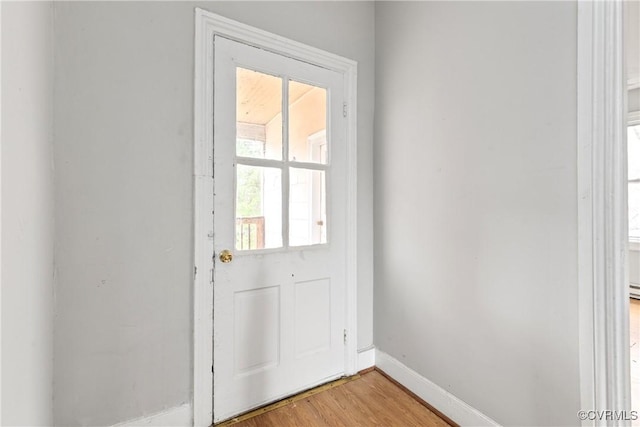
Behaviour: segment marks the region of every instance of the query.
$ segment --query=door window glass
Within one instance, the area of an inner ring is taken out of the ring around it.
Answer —
[[[282,78],[247,69],[238,67],[236,71],[236,154],[240,157],[244,157],[282,160]]]
[[[282,171],[278,168],[273,168],[238,164],[236,170],[236,222],[235,226],[236,234],[236,250],[245,250],[265,249],[282,247],[282,231],[281,227],[282,209]]]
[[[236,134],[235,143],[236,161],[235,244],[236,250],[244,251],[317,245],[327,243],[327,190],[326,179],[329,169],[330,144],[327,138],[327,89],[241,67],[236,67]],[[282,100],[287,100],[287,107],[283,115]],[[286,223],[289,232],[284,231]]]
[[[326,243],[326,188],[325,171],[295,168],[290,168],[289,180],[290,184],[289,195],[290,199],[289,208],[289,242],[291,246],[301,246]]]
[[[327,164],[327,145],[325,140],[323,156],[317,151],[317,146],[313,147],[311,141],[312,137],[320,133],[326,133],[327,123],[327,90],[319,87],[290,80],[289,85],[289,124],[288,128],[289,146],[289,161]]]
[[[629,229],[629,239],[632,241],[640,241],[640,124],[636,124],[628,127],[627,141],[628,147],[628,177],[629,181],[628,185]]]

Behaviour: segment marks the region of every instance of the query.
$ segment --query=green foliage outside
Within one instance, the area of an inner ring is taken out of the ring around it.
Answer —
[[[263,215],[262,209],[263,205],[263,172],[262,168],[237,164],[237,171],[236,218],[258,217]],[[236,143],[236,151],[238,156],[243,157],[264,158],[264,143],[260,141],[242,139],[238,139]],[[244,225],[246,234],[242,234],[241,227],[236,226],[236,249],[251,249],[257,247],[257,233],[249,229],[250,225]]]
[[[237,165],[237,196],[236,215],[238,218],[262,216],[262,198],[263,174],[261,168],[241,165]],[[260,158],[264,156],[264,145],[261,141],[238,139],[236,147],[238,156]]]

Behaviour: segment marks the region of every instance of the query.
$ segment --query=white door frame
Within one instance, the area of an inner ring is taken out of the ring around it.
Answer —
[[[357,229],[349,224],[357,224],[357,185],[356,92],[357,62],[248,26],[196,7],[195,12],[194,165],[194,333],[193,407],[194,425],[206,427],[211,425],[213,418],[213,376],[212,372],[213,350],[213,199],[214,184],[213,177],[213,111],[214,35],[219,35],[237,41],[338,72],[345,76],[345,92],[347,120],[347,152],[348,178],[346,183],[348,190],[347,210],[346,301],[346,312],[347,342],[345,348],[345,375],[357,373],[357,255],[356,251]]]
[[[622,0],[611,0],[602,2],[577,2],[578,14],[578,106],[577,126],[578,138],[578,256],[580,347],[581,410],[630,410],[629,335],[629,302],[626,258],[628,239],[627,227],[626,124],[626,84],[624,80],[623,5]],[[586,421],[582,425],[627,425],[624,421],[604,420]]]
[[[2,246],[0,243],[0,349],[2,348],[2,337],[1,333],[2,329],[2,288],[1,284],[2,280],[1,266],[2,264]],[[1,172],[2,156],[1,157],[2,150],[2,113],[1,100],[0,103],[0,190],[2,187],[1,182],[2,170]],[[0,351],[0,426],[2,423],[2,384],[3,386],[2,377],[2,351]],[[1,53],[2,37],[2,4],[0,4],[0,57],[2,57]],[[0,195],[0,242],[2,241],[1,237],[2,233],[2,198]],[[0,71],[0,100],[2,99],[1,86],[2,79],[1,70]]]

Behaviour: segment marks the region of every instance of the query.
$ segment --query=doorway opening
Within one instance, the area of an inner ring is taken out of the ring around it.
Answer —
[[[194,167],[195,171],[194,290],[194,426],[208,426],[230,414],[214,413],[214,388],[218,374],[230,371],[237,380],[236,395],[251,395],[256,388],[244,388],[242,381],[252,375],[270,375],[267,371],[282,365],[286,348],[294,350],[288,360],[293,363],[320,353],[305,337],[317,337],[289,326],[298,318],[311,318],[311,311],[293,309],[283,315],[281,308],[296,301],[334,301],[333,283],[326,273],[331,265],[340,265],[340,304],[328,304],[340,319],[339,350],[331,360],[340,360],[340,375],[354,375],[357,369],[356,242],[357,161],[356,154],[356,88],[357,64],[353,61],[228,19],[196,8]],[[295,122],[296,105],[308,104],[317,107],[325,96],[327,126],[307,126],[308,120],[296,121],[304,124],[302,131],[286,124]],[[228,331],[239,333],[247,339],[231,340],[239,358],[231,360],[230,370],[214,367],[221,357],[214,358],[214,343],[219,352]],[[260,117],[257,110],[242,100],[259,98],[260,93],[246,94],[259,85],[265,92],[276,87],[273,83],[257,85],[258,80],[267,81],[274,76],[279,83],[279,96],[264,97],[265,107],[274,104],[280,113],[264,108]],[[222,70],[216,68],[216,59],[225,45],[239,45],[241,53],[227,56],[230,86],[218,83]],[[248,291],[241,289],[227,292],[224,285],[248,282],[243,279],[226,280],[249,272],[258,289]],[[224,110],[213,98],[226,90],[233,92]],[[314,258],[326,259],[312,269],[299,266]],[[278,382],[262,381],[258,392],[270,391]],[[235,325],[213,325],[226,313]],[[318,75],[330,75],[339,85],[318,83],[322,78]],[[317,272],[315,280],[307,280],[301,273]],[[272,67],[274,63],[287,63],[282,72]],[[334,180],[330,173],[344,170],[344,175]],[[340,259],[331,261],[327,251],[339,254]],[[220,304],[225,292],[229,293],[228,304]],[[280,273],[273,273],[273,266],[285,266]],[[228,162],[220,150],[230,150]],[[256,344],[259,352],[244,351]],[[337,206],[341,208],[340,215],[331,216]],[[331,129],[344,129],[338,136]],[[338,335],[331,330],[331,343]],[[245,348],[236,347],[238,342],[246,344]],[[288,333],[289,341],[279,339]],[[252,268],[243,268],[251,260]],[[243,308],[248,316],[239,316]],[[268,334],[259,333],[266,326]],[[260,64],[252,62],[258,55]],[[245,90],[235,84],[241,81]],[[265,322],[269,314],[273,321]],[[279,324],[292,330],[280,329]],[[213,146],[224,140],[226,144]]]

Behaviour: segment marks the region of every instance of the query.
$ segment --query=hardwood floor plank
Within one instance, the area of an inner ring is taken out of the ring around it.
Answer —
[[[313,395],[341,385],[348,382],[356,380],[360,378],[360,373],[352,376],[336,380],[311,389],[305,391],[298,394],[267,405],[248,412],[232,419],[215,424],[216,427],[225,427],[238,424],[240,422],[254,417],[260,414],[263,414],[288,405]]]
[[[383,371],[376,368],[377,371],[395,385],[406,393],[414,398],[418,402],[426,407],[432,412],[446,423],[451,426],[455,427],[459,427],[458,425],[435,408],[426,402],[410,390],[405,387],[392,378]]]
[[[379,372],[375,370],[360,375],[357,379],[326,388],[320,392],[310,393],[299,399],[288,399],[289,403],[272,410],[256,413],[250,418],[246,417],[222,424],[240,427],[366,427],[374,426],[397,427],[413,426],[420,427],[447,427],[451,425],[437,415],[410,394]]]

